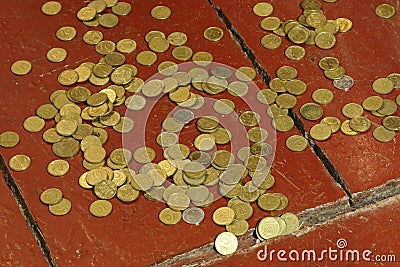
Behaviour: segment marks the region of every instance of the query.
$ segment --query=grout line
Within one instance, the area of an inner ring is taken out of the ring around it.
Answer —
[[[38,224],[34,218],[28,207],[24,198],[15,180],[10,173],[5,162],[4,158],[0,154],[0,169],[3,173],[4,179],[12,194],[18,205],[20,210],[28,225],[36,241],[46,260],[51,267],[56,267],[58,266],[55,262],[51,255],[50,250],[44,236]]]
[[[310,232],[317,230],[317,227],[330,223],[336,220],[353,216],[357,214],[388,205],[396,201],[400,201],[400,177],[396,179],[389,181],[382,185],[353,194],[354,202],[354,206],[350,206],[346,196],[336,201],[328,203],[312,208],[307,209],[296,213],[301,223],[299,230],[292,235],[299,237]],[[214,243],[209,243],[202,246],[156,263],[150,266],[156,267],[193,266],[204,266],[213,264],[222,260],[226,260],[229,256],[223,256],[219,254],[213,249]],[[239,246],[237,251],[232,255],[242,255],[253,251],[259,247],[277,240],[284,239],[291,236],[282,236],[261,242],[257,241],[254,235],[254,227],[243,236],[238,237],[239,241]]]
[[[296,127],[307,140],[313,152],[316,156],[321,162],[333,178],[336,183],[340,186],[347,196],[350,205],[353,205],[353,197],[351,192],[346,183],[344,178],[329,159],[322,149],[316,144],[312,138],[310,138],[307,132],[304,127],[304,124],[301,119],[298,115],[293,109],[289,109],[289,115],[294,121]],[[240,47],[247,57],[251,62],[259,74],[262,78],[266,85],[268,85],[271,79],[271,77],[265,69],[261,66],[253,52],[246,43],[244,39],[236,29],[221,8],[213,3],[212,0],[207,0],[210,5],[216,10],[219,17],[226,27],[230,33],[232,37]]]

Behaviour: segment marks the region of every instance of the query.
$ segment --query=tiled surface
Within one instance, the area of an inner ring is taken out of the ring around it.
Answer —
[[[10,149],[1,148],[0,152],[7,160],[13,155],[23,152],[32,158],[32,166],[28,171],[21,173],[12,172],[24,196],[48,243],[54,259],[60,266],[111,266],[140,266],[165,259],[213,241],[214,236],[225,229],[210,222],[213,210],[225,204],[226,200],[222,199],[205,209],[206,221],[198,227],[190,226],[182,222],[176,226],[166,227],[158,221],[158,213],[165,205],[161,203],[151,203],[142,196],[133,204],[123,204],[113,198],[114,211],[110,216],[101,219],[95,218],[88,213],[88,205],[97,198],[91,192],[80,188],[76,180],[84,170],[81,165],[82,155],[68,160],[72,168],[65,177],[57,178],[49,176],[46,171],[47,163],[56,158],[51,151],[51,147],[42,140],[41,133],[29,134],[23,130],[22,123],[25,118],[34,114],[37,106],[47,102],[51,92],[63,88],[57,82],[57,75],[66,68],[73,68],[86,61],[96,61],[100,58],[91,47],[83,43],[81,37],[88,29],[75,19],[75,13],[84,3],[62,1],[63,11],[58,16],[48,17],[39,12],[42,1],[29,2],[17,0],[5,3],[0,15],[4,19],[0,44],[1,57],[0,72],[4,76],[0,81],[1,103],[0,131],[13,130],[20,134],[21,142],[17,147]],[[270,53],[259,45],[259,39],[264,35],[258,25],[261,20],[252,13],[251,8],[256,1],[237,2],[215,1],[222,8],[245,39],[267,71],[271,73],[282,64],[294,65],[298,70],[300,78],[308,84],[308,92],[299,98],[299,104],[311,101],[310,93],[318,87],[333,87],[314,63],[324,55],[336,55],[357,83],[355,88],[347,94],[335,91],[336,103],[325,107],[325,114],[339,116],[337,109],[349,101],[359,101],[373,90],[368,87],[374,78],[396,71],[391,55],[373,41],[378,35],[387,36],[390,27],[368,34],[376,18],[367,19],[357,12],[350,15],[346,13],[349,3],[324,5],[327,15],[332,17],[347,16],[355,23],[354,30],[339,37],[335,50],[324,51],[307,47],[308,57],[299,63],[291,63],[283,57],[283,47],[289,43]],[[195,51],[207,51],[213,54],[214,60],[235,67],[251,65],[219,19],[214,9],[205,1],[196,0],[188,2],[163,1],[172,9],[172,18],[159,22],[150,17],[150,9],[158,4],[151,2],[130,2],[134,10],[129,16],[120,18],[120,25],[115,29],[109,30],[101,29],[106,39],[116,41],[125,37],[134,39],[138,44],[137,50],[127,57],[127,62],[136,64],[140,70],[138,76],[147,80],[156,70],[156,65],[165,60],[171,60],[171,49],[160,55],[156,64],[150,67],[140,67],[134,60],[136,54],[146,48],[145,33],[151,30],[162,30],[167,34],[174,31],[184,31],[189,37],[188,45]],[[279,133],[273,173],[277,182],[271,191],[285,193],[289,199],[288,211],[299,211],[339,199],[344,196],[343,190],[334,183],[332,178],[309,148],[301,153],[293,153],[284,146],[287,137],[298,132],[294,129],[287,133]],[[327,141],[318,143],[344,176],[352,191],[359,191],[382,183],[399,175],[394,159],[395,151],[393,142],[383,145],[375,142],[370,132],[356,137],[345,137],[339,133]],[[43,260],[42,255],[35,245],[30,232],[5,186],[0,190],[9,196],[10,202],[4,202],[5,208],[11,210],[15,218],[12,229],[1,225],[6,235],[16,228],[20,230],[27,229],[25,234],[15,236],[27,235],[32,242],[26,246],[34,257],[9,256],[21,265],[29,266],[34,260],[39,266]],[[72,210],[67,216],[59,217],[52,216],[39,201],[39,193],[47,187],[58,187],[72,203]],[[13,76],[9,70],[11,63],[23,57],[33,63],[32,73],[22,77]],[[280,1],[271,1],[281,19],[295,17],[301,10],[296,1],[287,6]],[[52,47],[65,47],[69,53],[66,61],[62,63],[49,63],[45,58],[46,51]],[[58,28],[67,25],[75,26],[79,35],[71,42],[61,42],[55,38],[54,33]],[[218,43],[207,42],[202,36],[203,30],[210,26],[218,26],[224,29],[225,37]],[[377,66],[371,58],[367,57],[370,53],[357,44],[364,37],[366,42],[377,46],[373,55],[383,63]],[[110,138],[106,145],[108,151],[121,146],[121,137],[109,129]],[[292,245],[303,244],[303,238],[307,237],[307,242],[319,242],[317,236],[290,237]],[[256,212],[249,222],[252,228],[262,216],[278,214],[262,212],[254,205]],[[151,124],[154,129],[159,129],[162,117],[153,115]],[[165,111],[172,108],[172,102],[163,100]],[[233,266],[247,261],[234,256]],[[6,248],[14,241],[3,240],[0,244]],[[264,88],[262,80],[257,76],[256,83],[260,88]],[[358,19],[369,24],[356,28]],[[147,140],[153,139],[156,133],[152,130]],[[365,12],[370,12],[371,6],[366,4]],[[47,122],[46,129],[53,126],[53,122]],[[181,141],[190,144],[191,137]],[[148,143],[154,148],[161,152],[154,143]],[[93,92],[99,89],[88,85]],[[362,57],[356,49],[363,50]],[[123,114],[123,107],[116,109]],[[364,66],[366,70],[360,71],[360,66]],[[323,235],[329,231],[319,230]],[[243,106],[239,104],[237,109],[242,110]],[[327,244],[321,241],[321,248]]]

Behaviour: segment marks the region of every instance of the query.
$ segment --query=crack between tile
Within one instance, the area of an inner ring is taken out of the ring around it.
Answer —
[[[325,153],[315,142],[309,135],[305,129],[304,124],[299,116],[293,109],[289,109],[289,115],[294,121],[295,126],[300,132],[307,140],[313,152],[336,182],[345,193],[348,198],[349,204],[353,205],[354,202],[352,194],[346,183],[344,178],[340,172],[336,168]],[[258,61],[254,53],[246,43],[244,39],[232,24],[227,16],[219,6],[214,4],[211,0],[207,0],[207,1],[217,13],[219,18],[224,24],[228,30],[230,32],[231,36],[252,63],[258,73],[266,84],[268,85],[271,79],[271,77],[265,69],[261,65]]]
[[[38,224],[34,218],[15,180],[10,173],[3,157],[0,154],[0,171],[2,171],[4,179],[6,184],[10,190],[14,198],[17,203],[20,210],[28,226],[32,232],[33,236],[36,241],[46,260],[51,267],[56,267],[58,266],[52,257],[51,253],[45,238]]]
[[[378,208],[383,207],[400,200],[400,177],[387,182],[377,187],[353,194],[354,204],[350,205],[346,196],[334,202],[327,203],[316,207],[307,209],[296,213],[301,222],[300,229],[292,235],[299,237],[315,230],[320,226],[333,222],[337,220],[349,217]],[[209,243],[202,246],[167,259],[163,259],[148,266],[157,267],[164,267],[185,266],[189,267],[196,266],[205,266],[226,260],[230,256],[223,256],[217,253],[214,249],[214,243]],[[254,228],[251,228],[244,236],[238,237],[239,243],[238,249],[234,255],[241,255],[253,252],[260,247],[278,240],[284,240],[288,236],[282,236],[261,242],[256,239],[254,235]]]

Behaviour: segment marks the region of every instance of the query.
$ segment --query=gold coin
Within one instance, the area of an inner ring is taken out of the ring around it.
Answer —
[[[287,81],[283,80],[279,78],[273,78],[269,83],[269,85],[270,89],[277,93],[281,93],[286,92],[286,90],[285,85]]]
[[[221,207],[217,209],[216,209],[213,214],[212,217],[213,221],[218,225],[228,225],[233,222],[233,221],[235,218],[235,214],[234,210],[228,207]]]
[[[337,24],[335,20],[327,20],[325,25],[319,28],[315,29],[315,33],[317,34],[321,32],[328,32],[334,34],[338,33],[339,29],[339,25]]]
[[[148,44],[149,48],[154,52],[161,53],[167,51],[169,47],[169,43],[168,40],[162,37],[155,37],[151,39]]]
[[[157,37],[159,37],[166,38],[165,34],[163,32],[154,30],[149,32],[145,35],[145,38],[146,42],[149,42],[152,38]]]
[[[41,131],[44,127],[45,125],[45,121],[41,118],[37,116],[32,116],[27,118],[26,118],[23,123],[23,126],[26,131],[31,132],[37,132]]]
[[[308,25],[314,28],[320,28],[324,26],[327,22],[325,15],[319,12],[312,12],[306,16],[306,21]]]
[[[45,190],[40,194],[40,198],[41,202],[47,205],[52,205],[56,204],[62,200],[62,191],[57,188],[49,188]]]
[[[112,211],[112,203],[107,200],[97,200],[93,202],[92,202],[90,206],[89,205],[89,210],[92,215],[98,217],[105,217],[109,215]]]
[[[177,46],[179,47],[175,47],[172,51],[172,55],[175,59],[183,61],[188,60],[191,58],[193,53],[191,48],[190,48],[186,46]]]
[[[339,32],[343,33],[346,32],[350,31],[352,28],[352,21],[346,18],[338,18],[334,21],[338,24],[339,28]]]
[[[99,25],[100,25],[105,28],[112,28],[118,25],[119,21],[118,17],[115,14],[107,13],[99,16]]]
[[[181,32],[172,32],[172,33],[168,35],[167,39],[170,45],[177,46],[181,46],[185,44],[187,42],[188,38],[186,34]]]
[[[78,67],[73,70],[78,74],[78,81],[76,82],[83,82],[87,81],[90,77],[92,73],[90,68],[84,65],[82,65]]]
[[[210,27],[206,29],[205,29],[203,33],[204,38],[207,40],[211,41],[216,42],[222,39],[224,33],[222,29],[218,27]]]
[[[145,66],[149,66],[153,64],[157,61],[157,56],[154,52],[150,51],[141,51],[136,57],[136,61],[140,64]]]
[[[242,220],[246,220],[250,218],[253,214],[253,209],[249,202],[243,202],[240,200],[235,203],[234,203],[228,208],[231,208],[235,213],[235,219]]]
[[[222,128],[217,128],[217,130],[210,134],[215,138],[215,143],[218,144],[226,144],[230,142],[232,137],[232,135],[230,131],[226,129]]]
[[[302,136],[298,135],[294,135],[289,137],[286,139],[286,146],[291,150],[295,152],[300,152],[306,149],[308,144],[307,139]]]
[[[285,94],[281,94],[276,97],[275,101],[279,108],[287,109],[295,107],[297,103],[297,100],[295,96],[289,94],[283,93]]]
[[[305,27],[301,25],[297,25],[289,30],[287,35],[290,40],[294,43],[296,44],[300,44],[305,43],[308,39],[310,35],[310,31]]]
[[[332,102],[334,98],[334,95],[332,91],[328,89],[318,89],[312,93],[312,99],[317,103],[322,105],[326,105]]]
[[[387,99],[385,99],[384,98],[382,107],[380,108],[376,111],[378,114],[385,115],[390,115],[394,114],[397,110],[397,106],[395,102],[391,100]]]
[[[239,120],[241,124],[248,127],[252,127],[258,125],[260,121],[260,116],[258,113],[251,111],[246,111],[239,115]]]
[[[259,102],[263,104],[273,104],[275,101],[277,97],[277,93],[270,89],[263,89],[259,91],[258,90],[256,97]]]
[[[280,203],[280,199],[275,196],[274,194],[270,193],[265,193],[267,194],[263,194],[257,199],[257,203],[259,207],[263,210],[267,211],[271,211],[275,210],[279,207]]]
[[[103,40],[103,33],[99,31],[95,30],[90,30],[85,33],[82,38],[85,43],[91,45],[95,45],[99,43],[99,42]]]
[[[261,28],[265,30],[272,31],[278,29],[281,24],[281,20],[277,17],[267,17],[263,19],[260,24]]]
[[[277,131],[284,132],[290,131],[294,126],[294,122],[293,119],[288,116],[284,115],[281,115],[274,117],[272,124],[273,126]]]
[[[106,153],[105,149],[101,146],[89,146],[84,152],[84,157],[88,162],[96,164],[101,162],[105,159]]]
[[[258,127],[253,127],[247,131],[247,138],[252,142],[264,142],[268,137],[268,132],[266,129]]]
[[[359,116],[357,116],[350,119],[349,125],[351,129],[357,132],[365,132],[369,130],[371,126],[371,122],[370,121],[367,117]]]
[[[294,79],[286,82],[285,87],[287,92],[293,95],[300,95],[306,92],[307,86],[303,81],[295,79]]]
[[[321,123],[313,126],[310,130],[310,134],[312,138],[319,141],[323,141],[328,139],[331,136],[332,132],[331,128],[330,126],[326,124]]]
[[[393,91],[394,87],[394,84],[390,79],[386,78],[379,78],[373,82],[372,87],[374,91],[380,94],[388,94]]]
[[[295,214],[291,213],[285,213],[280,216],[284,221],[286,224],[286,229],[280,234],[285,235],[291,234],[299,229],[299,220],[297,216]]]
[[[171,16],[171,12],[172,13],[170,8],[166,6],[155,6],[151,11],[151,16],[156,19],[160,20],[164,20],[169,18]]]
[[[65,215],[70,212],[72,206],[70,201],[68,199],[62,198],[58,203],[51,205],[49,205],[49,212],[53,214],[54,215],[61,216]]]
[[[352,129],[351,130],[350,124],[350,120],[346,120],[344,121],[343,121],[340,127],[341,132],[345,134],[346,135],[350,136],[354,136],[358,134],[358,132],[357,132]]]
[[[293,79],[297,78],[298,72],[297,74],[297,70],[293,67],[289,66],[280,66],[276,71],[276,76],[280,79],[284,81],[292,80]]]
[[[320,119],[323,115],[323,111],[322,107],[317,104],[313,103],[307,103],[301,106],[303,107],[300,108],[300,112],[303,117],[308,120],[316,120]]]
[[[215,247],[218,253],[222,255],[228,255],[232,254],[237,250],[238,246],[238,241],[234,233],[228,232],[223,232],[218,235],[214,241]]]
[[[382,142],[389,142],[394,139],[395,135],[395,131],[392,131],[387,129],[383,126],[378,126],[380,127],[375,128],[373,132],[373,136],[377,141]]]
[[[67,69],[60,73],[58,77],[58,82],[62,85],[69,86],[67,85],[72,85],[77,82],[79,78],[78,73],[71,69]]]
[[[87,6],[95,9],[97,13],[100,13],[104,11],[107,7],[106,3],[102,0],[96,0],[89,2],[87,5]]]
[[[332,48],[335,44],[336,43],[336,39],[334,35],[332,33],[326,32],[319,32],[315,37],[315,45],[322,49],[328,49]]]
[[[358,116],[362,116],[364,110],[363,109],[359,104],[353,103],[349,103],[345,105],[344,105],[342,109],[342,112],[344,116],[348,118],[352,118]]]
[[[91,20],[87,21],[83,21],[83,24],[89,27],[95,27],[99,26],[99,19],[100,15],[99,14],[95,14],[97,15]]]
[[[283,108],[279,108],[277,104],[273,104],[268,107],[267,112],[268,116],[272,118],[281,115],[288,115],[288,109]]]
[[[304,10],[305,11],[316,11],[320,10],[322,6],[320,2],[316,0],[305,0],[301,2],[301,6]]]
[[[300,60],[304,58],[306,54],[306,52],[304,48],[300,46],[294,45],[292,46],[290,46],[285,49],[285,56],[291,60],[299,61]]]
[[[117,189],[117,195],[116,195],[118,199],[124,202],[131,202],[135,200],[139,197],[139,191],[135,190],[130,184],[126,184],[121,186]]]
[[[229,232],[233,233],[236,236],[240,236],[245,234],[249,228],[249,226],[246,220],[240,219],[239,220],[235,219],[232,223],[226,226],[226,230]]]
[[[11,157],[9,161],[9,166],[12,170],[17,171],[24,171],[28,169],[29,168],[31,164],[31,160],[28,156],[24,155],[16,155],[12,157]]]
[[[400,117],[396,116],[387,116],[389,117],[385,117],[382,121],[382,125],[387,129],[392,131],[396,131],[400,130]]]
[[[45,15],[50,15],[48,16],[56,15],[61,12],[62,8],[62,4],[56,1],[49,1],[47,2],[46,2],[42,5],[41,10]]]
[[[70,136],[77,130],[78,126],[77,122],[75,121],[65,119],[61,119],[56,125],[56,129],[57,133],[63,136]]]
[[[110,199],[114,197],[116,195],[117,191],[117,186],[112,180],[106,179],[99,182],[94,185],[94,192],[97,197],[101,199]]]
[[[97,10],[93,8],[87,6],[80,9],[77,13],[77,18],[82,21],[89,21],[93,19],[94,19],[97,14]]]
[[[116,43],[116,49],[120,52],[125,54],[129,54],[135,51],[137,47],[137,45],[135,41],[131,39],[122,39]]]
[[[63,138],[63,136],[59,135],[56,130],[55,128],[50,128],[44,132],[42,136],[43,140],[49,143],[55,143],[61,141]]]
[[[331,128],[332,133],[338,132],[341,126],[341,123],[339,119],[335,117],[326,117],[322,119],[320,123],[326,124],[330,126]]]
[[[154,160],[156,155],[154,150],[151,148],[147,147],[143,147],[136,150],[133,155],[134,160],[138,162],[143,164],[151,162]]]
[[[319,64],[319,67],[324,70],[332,70],[337,69],[340,65],[339,60],[337,58],[331,57],[325,57],[321,59],[318,64]]]
[[[63,160],[54,160],[48,164],[47,169],[48,173],[52,175],[57,177],[60,176],[64,176],[69,170],[69,164],[67,161]]]
[[[0,134],[0,145],[1,147],[10,148],[15,146],[19,143],[20,139],[19,135],[15,132],[9,131],[7,131]]]
[[[193,143],[196,148],[201,151],[208,151],[214,148],[215,146],[215,138],[210,134],[202,134],[200,135],[199,135],[195,138]]]
[[[396,12],[395,8],[392,5],[388,4],[380,4],[382,5],[378,5],[375,10],[376,15],[382,18],[387,19],[388,19],[394,16]]]
[[[96,52],[102,55],[105,55],[114,51],[116,46],[114,42],[107,40],[102,40],[104,41],[100,41],[95,47]]]
[[[69,41],[75,38],[77,33],[75,28],[70,26],[65,26],[63,27],[62,27],[56,31],[56,36],[59,40],[64,41]]]
[[[388,75],[387,78],[391,80],[394,84],[394,88],[400,88],[400,74],[398,73],[392,73]]]
[[[193,54],[192,59],[193,63],[200,66],[206,66],[210,64],[213,60],[213,58],[212,54],[208,52],[201,51],[199,52],[195,52],[197,53]]]
[[[229,84],[227,90],[230,95],[235,96],[243,97],[244,96],[248,93],[249,89],[247,84],[241,81],[234,81]]]
[[[263,2],[259,2],[261,3],[258,3],[253,6],[253,10],[254,14],[261,17],[265,17],[271,15],[273,12],[273,6],[269,3]]]
[[[163,223],[167,225],[172,225],[176,224],[181,220],[182,216],[182,215],[180,211],[176,211],[169,208],[164,208],[159,214],[159,220]]]
[[[338,79],[342,78],[345,74],[345,69],[341,66],[338,67],[334,69],[324,70],[324,75],[328,78],[333,80],[334,79]]]
[[[225,115],[229,114],[234,111],[235,107],[235,106],[234,102],[228,99],[220,99],[216,101],[215,101],[213,105],[213,107],[214,111],[220,114]]]
[[[112,12],[116,15],[121,16],[125,16],[127,15],[131,12],[132,8],[130,4],[126,2],[118,2],[116,5],[112,6]]]
[[[79,147],[79,142],[73,138],[69,137],[65,138],[64,137],[61,141],[57,142],[52,145],[52,150],[55,155],[63,158],[67,158],[75,156],[79,151],[80,145]]]
[[[29,73],[31,71],[32,67],[31,63],[28,61],[24,60],[20,60],[15,62],[14,62],[11,67],[11,72],[15,74],[16,75],[25,75]]]
[[[278,35],[274,34],[268,34],[261,38],[261,44],[264,48],[271,49],[271,50],[274,49],[278,48],[281,44],[282,42],[281,38]]]

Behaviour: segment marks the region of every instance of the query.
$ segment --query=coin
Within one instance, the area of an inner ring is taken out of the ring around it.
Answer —
[[[176,224],[181,220],[182,216],[181,212],[173,210],[169,208],[164,208],[159,214],[159,220],[163,223],[167,225],[172,225]]]
[[[42,5],[41,10],[45,15],[50,15],[48,16],[56,15],[61,12],[62,8],[62,4],[56,1],[49,1],[47,2],[46,2]]]
[[[64,138],[60,141],[53,144],[52,149],[53,153],[58,156],[63,158],[67,158],[75,156],[79,151],[80,147],[78,141],[73,138],[69,137],[65,138]]]
[[[394,114],[397,110],[397,106],[395,102],[393,100],[387,99],[385,99],[384,98],[382,107],[380,108],[376,111],[378,114],[385,115],[390,115]]]
[[[357,132],[365,132],[369,130],[371,126],[371,122],[370,121],[367,117],[359,116],[357,116],[350,119],[349,125],[351,129]]]
[[[89,210],[92,215],[98,217],[104,217],[109,215],[112,211],[112,203],[107,200],[97,200],[93,202],[92,202],[90,206],[89,205]]]
[[[287,92],[293,95],[300,95],[306,92],[307,86],[303,81],[295,79],[294,79],[286,82],[285,87]]]
[[[323,141],[328,139],[331,136],[332,132],[331,128],[330,126],[326,124],[321,123],[313,126],[310,130],[310,134],[312,138],[319,141]]]
[[[1,147],[10,148],[15,146],[19,143],[20,139],[19,135],[15,132],[11,131],[7,131],[0,134],[0,145]]]
[[[286,222],[286,229],[280,234],[284,235],[291,234],[298,230],[300,225],[298,217],[294,214],[292,213],[287,212],[289,213],[282,214],[280,217]]]
[[[343,33],[346,32],[350,31],[352,29],[352,25],[353,25],[352,21],[346,18],[338,18],[334,21],[339,25],[339,32]]]
[[[336,43],[336,39],[334,35],[332,33],[326,32],[319,32],[315,37],[315,45],[322,49],[328,49],[332,48],[335,44]]]
[[[52,48],[47,52],[46,57],[50,62],[54,62],[56,63],[61,62],[65,60],[67,56],[67,52],[65,49],[61,48]]]
[[[350,136],[354,136],[358,134],[358,132],[357,132],[352,129],[351,130],[350,124],[350,120],[347,120],[343,121],[340,127],[341,132],[346,135]]]
[[[64,176],[69,170],[69,164],[67,161],[63,160],[54,160],[48,164],[47,169],[48,173],[52,175],[57,177],[60,176]]]
[[[296,152],[300,152],[306,149],[308,144],[307,139],[306,139],[302,136],[298,135],[294,135],[289,137],[286,139],[286,146],[291,150]]]
[[[140,64],[145,66],[149,66],[153,64],[157,61],[157,56],[154,52],[150,51],[141,51],[136,57],[136,61]]]
[[[244,96],[248,93],[248,85],[245,83],[241,81],[234,81],[229,84],[227,90],[230,95],[235,96],[243,97]]]
[[[400,118],[397,116],[387,116],[389,117],[385,117],[382,121],[383,126],[387,129],[392,131],[396,131],[400,130]]]
[[[278,236],[280,232],[280,225],[277,220],[276,220],[272,217],[264,217],[257,225],[257,231],[261,238],[265,239],[269,239]]]
[[[11,67],[11,72],[15,74],[16,75],[25,75],[29,73],[31,71],[32,67],[31,63],[29,61],[25,60],[20,60],[15,62],[14,62]]]
[[[73,70],[72,69],[68,69],[61,72],[58,77],[58,82],[62,85],[69,86],[67,85],[72,85],[77,82],[79,78],[78,73],[77,73]]]
[[[400,74],[398,73],[392,73],[388,75],[387,78],[391,80],[394,84],[394,88],[400,88]]]
[[[115,14],[107,13],[99,16],[99,25],[100,25],[105,28],[112,28],[118,25],[119,21],[118,17]]]
[[[31,163],[31,158],[25,155],[16,155],[12,157],[11,157],[9,161],[9,166],[12,170],[17,171],[24,171],[26,170],[30,167]]]
[[[215,240],[214,245],[218,253],[222,255],[227,255],[232,254],[236,251],[238,246],[238,242],[237,238],[233,233],[229,232],[223,232],[218,235]]]
[[[204,38],[207,40],[211,41],[216,42],[222,39],[224,33],[222,29],[218,27],[210,27],[206,29],[205,29],[203,33]]]
[[[303,117],[308,120],[316,120],[320,119],[323,115],[323,111],[322,107],[317,104],[313,103],[307,103],[301,106],[303,107],[300,108],[300,112]]]
[[[190,207],[183,211],[182,216],[183,221],[184,221],[189,224],[195,225],[199,225],[204,219],[205,218],[205,214],[203,210],[201,208],[195,207]]]
[[[49,212],[53,214],[54,215],[61,216],[65,215],[70,212],[72,206],[70,201],[68,199],[62,198],[59,202],[55,204],[49,205]]]
[[[273,124],[273,126],[277,131],[284,132],[290,131],[294,126],[294,122],[293,119],[288,116],[284,115],[281,115],[274,117]]]
[[[121,16],[125,16],[127,15],[131,12],[132,8],[130,4],[126,2],[118,2],[116,5],[112,6],[112,12],[116,15]]]
[[[263,210],[267,211],[271,211],[275,210],[279,207],[280,203],[280,199],[278,198],[273,194],[269,193],[264,193],[266,194],[262,194],[257,200],[257,203],[259,207]]]
[[[378,5],[375,10],[376,15],[382,18],[387,19],[388,19],[394,16],[396,12],[395,8],[392,5],[388,4],[380,4],[382,5]]]
[[[101,199],[110,199],[114,197],[116,195],[117,191],[117,185],[111,180],[106,179],[99,182],[94,185],[94,192],[97,197]]]
[[[278,29],[281,24],[281,20],[277,17],[267,17],[263,19],[260,24],[261,28],[264,28],[262,29],[266,30],[270,31]]]
[[[261,41],[261,45],[265,48],[270,49],[272,50],[277,48],[281,45],[282,41],[280,37],[278,35],[274,34],[268,34],[263,37],[262,37]]]
[[[151,50],[155,52],[160,53],[167,51],[169,47],[169,43],[168,40],[162,37],[154,37],[149,41],[148,45],[150,49]]]
[[[155,6],[151,11],[151,16],[156,19],[160,20],[164,20],[169,18],[171,16],[171,12],[172,13],[170,8],[166,6]]]
[[[354,79],[347,75],[343,75],[341,78],[337,79],[333,79],[333,85],[337,88],[341,90],[347,91],[353,87],[354,85]]]
[[[331,57],[325,57],[321,59],[318,64],[319,64],[319,67],[324,70],[331,70],[335,69],[339,67],[339,60],[337,58]]]
[[[344,105],[342,109],[342,114],[348,118],[352,118],[358,116],[362,116],[363,112],[363,108],[359,104],[353,103],[349,103],[345,105]]]
[[[59,40],[64,41],[70,41],[75,38],[77,33],[75,28],[70,26],[65,26],[63,27],[62,27],[56,31],[56,36]]]
[[[91,2],[90,1],[87,6],[95,9],[97,13],[99,13],[103,12],[106,8],[107,7],[106,3],[102,0],[95,0]]]
[[[261,3],[258,3],[253,6],[253,10],[254,14],[261,17],[265,17],[271,15],[273,11],[273,6],[269,3],[263,2],[259,2]]]
[[[383,126],[378,126],[380,127],[375,128],[373,132],[373,136],[377,141],[382,142],[389,142],[394,139],[395,135],[395,131],[392,131],[387,129]]]
[[[387,78],[379,78],[373,82],[372,87],[374,91],[380,94],[388,94],[393,91],[394,87],[394,82]]]
[[[49,205],[52,205],[57,203],[61,201],[62,199],[62,191],[57,188],[49,188],[45,190],[40,194],[40,199],[42,203]]]
[[[339,131],[341,124],[340,120],[338,118],[334,117],[326,117],[322,119],[320,123],[326,124],[330,126],[331,128],[332,133]]]
[[[116,47],[117,50],[122,53],[129,54],[135,51],[137,46],[136,42],[134,40],[130,39],[121,39],[121,40],[117,42]]]
[[[190,48],[186,46],[177,46],[179,47],[175,47],[172,51],[172,55],[175,59],[183,61],[188,60],[191,58],[193,53],[191,48]]]
[[[303,47],[295,45],[294,45],[287,47],[285,50],[285,56],[290,59],[293,60],[298,61],[304,58],[306,54],[306,50]]]
[[[31,132],[37,132],[41,131],[44,127],[45,125],[45,121],[41,118],[37,116],[32,116],[27,118],[26,118],[23,123],[23,126],[26,131]]]
[[[192,111],[185,109],[178,109],[173,113],[172,117],[178,122],[184,124],[186,124],[190,122],[194,119],[194,114]]]
[[[225,207],[221,207],[217,209],[216,209],[213,214],[212,217],[213,221],[218,225],[227,225],[233,222],[235,215],[234,210],[230,209],[232,208]]]
[[[234,235],[239,236],[244,235],[247,231],[249,227],[249,226],[246,220],[242,220],[242,219],[237,220],[235,219],[232,223],[226,226],[226,230],[229,232],[233,233]]]
[[[79,10],[76,15],[79,20],[84,21],[89,21],[95,18],[95,17],[97,13],[96,9],[92,8],[87,6],[88,7],[84,7]]]
[[[317,103],[322,105],[326,105],[332,102],[334,97],[334,95],[332,91],[328,89],[318,89],[312,93],[312,99]]]

